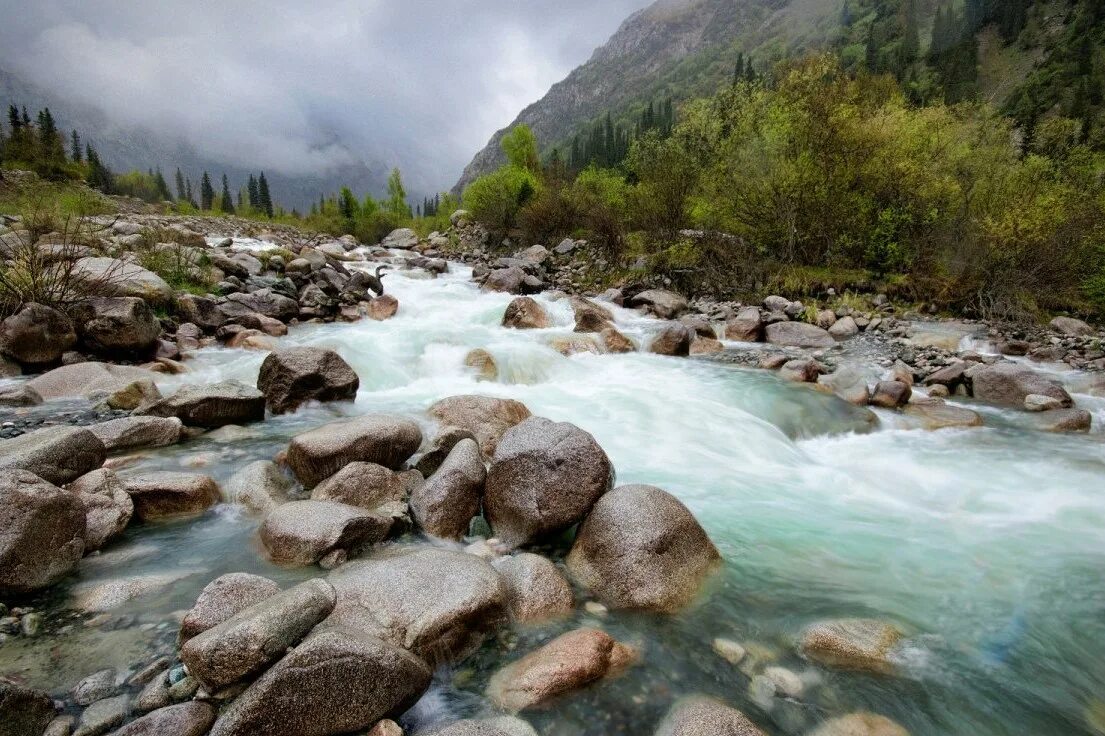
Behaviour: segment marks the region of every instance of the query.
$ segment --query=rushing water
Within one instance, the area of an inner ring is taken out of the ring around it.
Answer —
[[[864,412],[807,387],[785,385],[769,374],[712,362],[639,354],[562,356],[548,345],[551,339],[572,334],[569,303],[540,297],[556,324],[548,330],[514,331],[499,326],[508,295],[480,293],[470,282],[468,269],[454,265],[450,274],[432,280],[420,272],[390,274],[385,284],[402,305],[390,321],[296,327],[281,343],[334,347],[354,366],[362,381],[356,404],[308,408],[293,416],[274,418],[227,442],[203,438],[163,451],[150,451],[126,471],[190,467],[223,480],[248,461],[271,458],[291,435],[344,413],[395,412],[416,416],[432,431],[423,411],[437,399],[467,392],[517,398],[537,414],[575,423],[593,434],[614,461],[619,483],[650,482],[678,495],[700,519],[727,561],[700,605],[674,618],[613,614],[599,620],[581,611],[575,621],[504,635],[452,672],[445,672],[409,719],[420,724],[478,713],[488,707],[479,695],[492,668],[569,626],[596,622],[643,649],[643,661],[623,677],[577,694],[530,718],[541,734],[647,734],[677,695],[713,693],[742,709],[772,734],[804,734],[826,717],[864,709],[890,716],[916,736],[1026,734],[1041,736],[1105,733],[1105,435],[1060,436],[1019,429],[1016,412],[986,410],[987,428],[930,432],[906,429],[889,413],[871,427]],[[256,519],[225,505],[197,521],[132,529],[103,555],[84,561],[82,574],[61,593],[78,602],[104,580],[141,575],[167,576],[174,581],[116,610],[137,614],[136,627],[112,635],[79,628],[53,640],[0,646],[0,665],[58,693],[104,665],[132,665],[145,640],[172,634],[166,616],[189,606],[204,584],[224,571],[255,571],[288,583],[319,571],[281,571],[265,561],[255,537]],[[814,669],[793,655],[795,637],[811,620],[867,615],[895,621],[910,633],[896,679]],[[750,699],[748,673],[719,658],[710,647],[715,636],[741,641],[763,661],[784,665],[803,675],[807,690],[800,701]],[[253,383],[263,356],[255,351],[201,350],[185,376],[166,378],[162,387],[234,378]],[[472,348],[488,349],[500,368],[498,382],[480,382],[462,362]],[[660,323],[617,309],[618,328],[640,343]],[[1105,401],[1078,395],[1102,426]]]

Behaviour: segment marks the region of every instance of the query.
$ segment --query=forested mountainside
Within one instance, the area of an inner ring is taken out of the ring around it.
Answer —
[[[1094,62],[1095,50],[1102,47],[1104,3],[1053,0],[661,0],[631,16],[592,58],[550,89],[544,98],[523,110],[512,124],[497,132],[466,168],[456,190],[504,163],[500,144],[504,133],[519,122],[530,125],[548,155],[555,146],[566,159],[574,140],[583,149],[597,127],[613,128],[612,135],[629,137],[651,105],[665,105],[712,94],[741,67],[738,73],[765,74],[781,60],[828,48],[838,53],[846,70],[894,73],[916,103],[937,99],[951,103],[976,99],[992,102],[1013,116],[1030,135],[1039,118],[1056,109],[1065,116],[1095,120],[1100,112],[1104,65]],[[1084,3],[1091,12],[1079,12]]]

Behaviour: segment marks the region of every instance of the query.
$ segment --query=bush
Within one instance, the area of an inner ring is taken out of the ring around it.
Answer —
[[[583,222],[592,235],[612,254],[620,254],[624,249],[624,240],[627,229],[630,188],[622,175],[614,171],[589,168],[579,175],[572,187],[571,198],[575,210],[583,213]]]
[[[504,235],[516,227],[520,210],[535,196],[539,193],[540,184],[536,176],[529,170],[515,166],[506,166],[497,171],[479,178],[466,188],[463,195],[464,206],[476,220],[488,227],[492,232]]]

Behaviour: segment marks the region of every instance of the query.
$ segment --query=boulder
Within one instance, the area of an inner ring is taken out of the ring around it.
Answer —
[[[836,340],[841,341],[847,340],[857,335],[860,330],[854,318],[850,316],[846,316],[834,322],[828,329],[828,333]]]
[[[224,302],[219,305],[219,310],[229,319],[239,318],[256,313],[285,322],[297,317],[299,313],[299,303],[295,300],[270,288],[263,288],[250,293],[240,292],[229,294]]]
[[[56,399],[77,397],[92,398],[109,394],[125,389],[136,381],[151,380],[156,376],[151,371],[130,366],[125,366],[94,362],[82,362],[75,364],[62,366],[32,379],[26,385],[47,401]]]
[[[134,410],[140,407],[150,406],[159,401],[163,398],[155,383],[148,379],[141,379],[113,392],[105,398],[103,403],[112,409],[123,410]]]
[[[162,325],[149,306],[143,299],[132,297],[101,297],[85,300],[74,309],[80,340],[84,347],[94,353],[107,356],[129,358],[149,356],[156,351]]]
[[[673,612],[692,602],[708,575],[720,565],[720,554],[689,510],[673,496],[658,488],[645,485],[630,485],[617,488],[599,499],[580,529],[566,562],[569,571],[577,581],[611,608]]]
[[[174,293],[172,288],[158,275],[134,263],[117,259],[100,257],[79,258],[75,263],[72,272],[74,277],[85,282],[87,292],[105,296],[136,297],[156,305],[167,305],[171,303]]]
[[[509,611],[512,619],[519,623],[532,623],[570,615],[575,607],[574,595],[570,584],[554,563],[542,556],[525,552],[495,559],[492,564],[502,577],[506,585]]]
[[[1084,321],[1074,318],[1061,316],[1052,320],[1049,325],[1051,329],[1063,335],[1080,337],[1085,336],[1090,336],[1094,334],[1094,328]]]
[[[0,322],[0,353],[7,355],[19,363],[30,366],[51,364],[59,361],[64,353],[72,349],[78,340],[72,321],[62,313],[50,307],[35,303],[29,303],[18,312]]]
[[[1091,429],[1092,421],[1092,415],[1088,411],[1075,408],[1067,409],[1054,409],[1033,414],[1030,421],[1031,426],[1039,431],[1058,432],[1087,432]]]
[[[689,352],[690,356],[718,354],[724,351],[724,346],[720,341],[714,338],[700,337],[696,337],[691,344]]]
[[[221,623],[196,635],[181,646],[180,656],[188,671],[207,691],[213,693],[237,682],[255,676],[284,655],[287,650],[297,644],[332,611],[336,598],[335,590],[327,580],[313,579],[266,598],[240,611]]]
[[[73,689],[71,693],[73,702],[80,706],[85,707],[99,700],[117,695],[120,689],[116,683],[116,671],[112,669],[105,669],[92,674],[82,679]]]
[[[407,250],[412,249],[418,245],[419,239],[418,235],[413,229],[407,228],[399,228],[388,234],[380,243],[380,247],[391,249],[402,249]]]
[[[637,348],[633,342],[615,328],[611,326],[605,328],[599,333],[607,352],[612,353],[626,353],[635,352]]]
[[[1053,397],[1034,394],[1031,394],[1025,397],[1024,407],[1026,411],[1033,412],[1044,412],[1063,408],[1063,403],[1060,399]]]
[[[269,512],[260,529],[260,537],[272,560],[279,564],[289,566],[309,566],[317,563],[330,555],[335,555],[334,562],[358,556],[366,549],[386,538],[393,523],[391,518],[368,510],[332,501],[305,500],[286,503]]]
[[[947,387],[950,391],[954,391],[960,384],[964,383],[967,371],[972,365],[965,361],[959,361],[939,369],[925,377],[922,383],[925,386],[930,386],[941,385]]]
[[[387,294],[383,294],[375,297],[369,300],[367,310],[368,316],[375,321],[384,321],[394,317],[397,313],[400,305],[398,300],[394,296]]]
[[[126,725],[113,733],[112,736],[205,736],[215,722],[217,713],[211,704],[199,701],[191,701],[158,709]]]
[[[375,463],[359,462],[352,462],[316,486],[311,495],[311,499],[335,501],[364,509],[372,510],[390,502],[405,501],[410,493],[411,487],[421,483],[423,477],[416,471],[405,471],[398,473]]]
[[[158,471],[127,477],[122,481],[134,504],[136,514],[141,521],[154,521],[203,513],[221,500],[221,491],[215,480],[206,475],[171,471]]]
[[[663,330],[653,338],[649,346],[649,352],[660,355],[671,356],[689,356],[691,345],[695,337],[694,331],[682,323],[673,323],[661,329]]]
[[[600,333],[605,329],[613,327],[613,316],[607,308],[585,298],[579,297],[573,297],[569,300],[573,310],[575,322],[574,332],[587,333]]]
[[[836,342],[832,335],[827,331],[817,326],[801,322],[788,322],[777,322],[767,325],[765,332],[766,342],[779,346],[802,348],[824,348],[833,346]]]
[[[17,384],[4,387],[0,387],[0,407],[20,407],[37,406],[43,403],[42,397],[35,391],[26,384]]]
[[[903,727],[886,717],[870,713],[856,713],[827,720],[811,732],[808,736],[910,736],[909,732]]]
[[[261,460],[250,463],[234,474],[226,483],[227,498],[232,502],[241,504],[256,512],[267,513],[286,502],[295,484],[274,462]]]
[[[84,507],[86,523],[85,552],[95,551],[100,549],[125,530],[134,513],[134,504],[123,483],[111,469],[99,469],[82,476],[67,486],[67,490],[77,495]]]
[[[832,374],[821,376],[817,379],[819,385],[826,387],[839,397],[847,402],[857,406],[867,406],[869,398],[869,393],[866,378],[861,370],[848,366],[841,366]]]
[[[903,414],[919,421],[924,429],[937,430],[947,428],[962,428],[983,426],[983,419],[978,413],[965,408],[944,403],[918,403],[906,405],[903,409]]]
[[[744,342],[759,342],[763,339],[764,329],[763,321],[758,307],[743,307],[736,316],[728,321],[725,328],[725,339]]]
[[[550,321],[547,312],[537,301],[530,297],[518,297],[511,301],[505,311],[502,323],[502,327],[518,329],[542,329],[550,326]]]
[[[359,384],[359,379],[355,371],[334,351],[322,348],[297,347],[274,351],[266,357],[261,366],[257,386],[264,395],[267,408],[276,415],[294,411],[308,401],[338,401],[355,399]]]
[[[62,490],[32,473],[21,470],[8,469],[0,475],[0,595],[15,595],[33,592],[51,585],[74,569],[82,557],[85,547],[86,522],[84,506],[76,495]]]
[[[210,736],[331,736],[364,731],[386,716],[400,714],[412,706],[429,686],[432,672],[425,662],[403,649],[356,630],[344,628],[330,628],[312,634],[256,681],[225,710],[211,731]]]
[[[912,395],[912,389],[908,384],[897,381],[881,381],[875,385],[870,398],[870,403],[875,406],[888,409],[897,409],[907,405]]]
[[[670,291],[659,289],[652,289],[640,293],[628,300],[628,305],[635,307],[644,307],[652,314],[662,319],[675,319],[682,315],[688,308],[688,302],[683,296]]]
[[[463,552],[431,547],[399,547],[376,551],[371,557],[346,564],[331,573],[330,579],[337,591],[337,605],[324,626],[343,626],[359,630],[411,651],[434,667],[454,662],[475,650],[506,618],[506,589],[501,577],[486,560]]]
[[[493,455],[500,439],[507,430],[531,416],[530,412],[526,406],[518,401],[484,396],[463,395],[450,397],[439,401],[430,407],[429,413],[443,424],[471,432],[477,440],[484,455],[489,457]]]
[[[808,359],[796,359],[789,360],[780,367],[779,372],[779,377],[783,380],[798,383],[816,383],[820,374],[821,367],[816,360]]]
[[[655,732],[654,736],[766,736],[765,732],[761,730],[741,712],[715,699],[702,696],[691,696],[678,701],[667,714]]]
[[[119,695],[114,697],[100,700],[93,703],[84,710],[72,736],[101,736],[124,722],[130,711],[130,699],[128,695]]]
[[[493,675],[487,687],[486,695],[498,707],[510,713],[548,704],[556,698],[581,689],[605,677],[617,675],[635,660],[636,653],[601,630],[582,628],[564,634],[519,660],[503,667]]]
[[[5,679],[0,679],[0,733],[4,736],[41,736],[54,716],[55,712],[54,703],[48,694],[27,688]]]
[[[174,394],[141,411],[143,415],[162,417],[176,417],[188,426],[212,429],[233,424],[244,424],[265,419],[265,397],[260,391],[238,381],[229,380],[213,384],[184,386]]]
[[[69,482],[102,465],[106,457],[106,451],[102,442],[87,428],[66,426],[54,426],[38,430],[2,441],[0,456],[0,474],[17,469],[27,471],[50,483],[61,485]]]
[[[217,578],[205,586],[194,605],[183,618],[179,635],[179,639],[182,644],[198,635],[223,623],[242,611],[274,596],[280,592],[279,586],[271,580],[262,576],[244,573],[228,573]]]
[[[545,418],[530,418],[507,430],[498,443],[486,481],[484,505],[485,512],[496,536],[508,545],[519,546],[568,528],[584,518],[598,499],[613,486],[614,472],[610,459],[590,434],[570,423],[555,423]]]
[[[514,732],[502,729],[489,720],[464,719],[425,733],[425,736],[517,736]],[[528,732],[518,732],[525,736],[536,736],[531,727]],[[378,734],[370,732],[369,736],[393,736],[388,733]],[[423,732],[420,731],[418,736],[423,736]],[[394,735],[401,736],[401,732]]]
[[[210,334],[227,323],[228,318],[219,307],[216,301],[211,298],[189,294],[180,294],[175,300],[175,310],[182,322],[196,325],[204,331]]]
[[[376,414],[330,423],[296,436],[290,441],[286,462],[306,488],[312,488],[350,463],[356,461],[370,462],[394,469],[401,467],[418,449],[422,441],[421,429],[412,421],[402,417]]]
[[[1065,408],[1073,404],[1072,398],[1058,382],[1025,366],[1010,362],[1003,362],[992,365],[979,364],[968,371],[967,375],[971,378],[974,398],[1000,405],[1020,408],[1024,406],[1026,397],[1033,394],[1052,397],[1060,401]]]
[[[424,531],[436,537],[459,540],[467,533],[470,521],[478,513],[486,476],[486,469],[477,443],[472,439],[463,439],[456,443],[438,470],[411,494],[410,505],[414,520]]]
[[[87,429],[102,442],[108,453],[141,448],[149,448],[170,446],[180,441],[183,423],[176,417],[131,416],[90,425]]]
[[[831,668],[880,674],[892,674],[895,668],[889,657],[902,637],[902,633],[897,627],[877,619],[839,619],[819,622],[808,627],[801,635],[799,648],[802,655],[813,662]]]

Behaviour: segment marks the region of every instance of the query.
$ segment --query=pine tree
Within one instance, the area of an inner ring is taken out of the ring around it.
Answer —
[[[735,86],[744,80],[744,57],[743,52],[739,52],[736,61],[733,79],[733,86]]]
[[[185,186],[185,200],[194,208],[198,208],[194,196],[193,187],[190,178],[187,178]]]
[[[200,192],[200,209],[206,211],[211,210],[213,207],[215,194],[208,172],[204,171],[201,179]]]
[[[85,151],[89,169],[88,182],[89,186],[99,190],[106,194],[110,194],[113,190],[113,174],[101,161],[95,149],[89,143]]]
[[[272,218],[274,214],[274,209],[268,183],[264,173],[265,172],[261,172],[257,182],[258,196],[258,203],[261,210],[267,217]]]
[[[258,211],[261,209],[257,181],[254,175],[250,174],[247,187],[249,206],[251,210]]]
[[[920,51],[919,28],[919,22],[916,4],[916,0],[905,0],[903,4],[903,33],[901,45],[903,68],[915,62]]]
[[[70,144],[70,158],[76,163],[83,163],[83,150],[78,132],[74,129],[71,133]]]
[[[866,51],[865,64],[868,71],[873,74],[879,72],[879,45],[876,34],[876,25],[873,21],[869,26],[866,44]]]
[[[223,212],[231,215],[235,214],[235,209],[232,196],[231,195],[227,175],[223,173],[222,178],[221,207]]]
[[[165,179],[159,166],[158,166],[154,174],[154,180],[158,195],[161,201],[172,201],[172,196],[169,187]]]
[[[177,167],[175,175],[175,186],[178,200],[187,200],[188,198],[186,195],[184,179],[183,175],[179,167]]]

